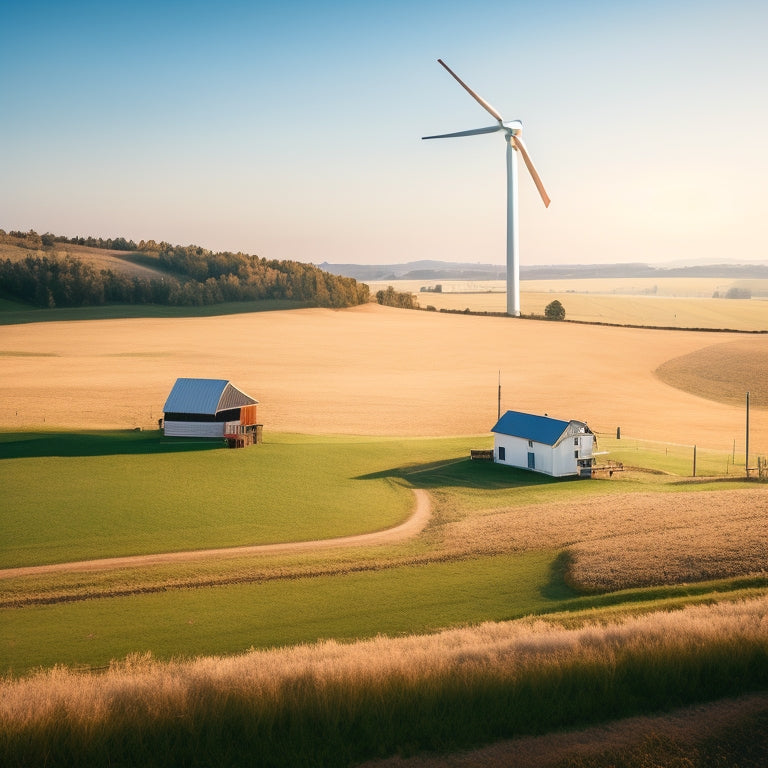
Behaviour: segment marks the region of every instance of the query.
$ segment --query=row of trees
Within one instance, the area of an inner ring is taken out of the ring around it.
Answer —
[[[47,233],[40,235],[32,229],[27,232],[17,231],[6,232],[0,229],[0,242],[8,242],[23,247],[37,250],[52,247],[57,244],[72,244],[112,250],[129,251],[147,250],[145,240],[137,245],[133,240],[127,240],[122,237],[105,239],[101,238],[75,236],[71,238]]]
[[[190,276],[180,261],[174,261],[174,249],[170,249],[161,262],[177,273],[154,279],[133,277],[110,270],[97,270],[80,259],[69,256],[61,258],[52,255],[30,256],[18,261],[0,261],[0,285],[6,294],[41,307],[73,307],[115,303],[190,306],[267,299],[285,299],[315,306],[340,308],[367,302],[369,297],[369,287],[352,279],[328,274],[312,265],[287,261],[269,261],[239,254],[230,261],[231,254],[212,254],[212,267],[204,272],[198,269]]]

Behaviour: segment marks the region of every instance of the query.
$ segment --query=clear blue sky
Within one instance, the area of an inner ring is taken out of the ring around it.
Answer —
[[[552,2],[478,0],[275,2],[112,2],[5,0],[0,10],[0,228],[165,241],[313,262],[393,263],[421,258],[503,263],[505,220],[504,140],[499,134],[423,143],[423,135],[491,125],[493,121],[435,61],[440,56],[508,119],[522,119],[526,142],[553,202],[546,211],[522,165],[520,171],[521,263],[706,260],[768,260],[768,215],[764,209],[768,179],[768,45],[768,4],[762,0],[676,0]]]

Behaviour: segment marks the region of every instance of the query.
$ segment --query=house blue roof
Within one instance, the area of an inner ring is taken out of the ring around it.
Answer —
[[[175,383],[169,395],[163,408],[164,413],[180,413],[214,415],[218,412],[253,404],[259,403],[232,385],[227,380],[217,379],[178,378]]]
[[[507,411],[498,421],[491,431],[502,434],[530,440],[547,445],[555,445],[568,427],[571,422],[553,418],[546,416],[542,416],[513,411]]]

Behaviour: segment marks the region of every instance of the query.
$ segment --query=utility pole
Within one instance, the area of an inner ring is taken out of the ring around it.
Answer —
[[[497,410],[497,422],[500,418],[501,402],[501,388],[500,373],[499,369],[498,380],[498,387]]]
[[[749,478],[749,390],[746,393],[746,436],[745,443],[746,441],[745,454],[745,469],[746,477]]]

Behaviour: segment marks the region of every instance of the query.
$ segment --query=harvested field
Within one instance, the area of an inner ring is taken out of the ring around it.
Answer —
[[[760,337],[714,344],[665,362],[656,371],[657,376],[667,384],[693,394],[723,403],[745,404],[745,391],[750,391],[750,404],[759,407],[768,407],[768,338]],[[734,385],[735,381],[741,382],[738,390]]]
[[[491,317],[477,317],[398,310],[371,304],[348,310],[309,309],[203,318],[145,319],[39,323],[3,327],[0,345],[0,424],[12,430],[44,425],[71,428],[156,428],[166,396],[177,376],[228,378],[261,401],[260,416],[267,430],[318,434],[445,435],[487,434],[496,417],[496,385],[501,370],[503,407],[586,420],[595,431],[612,432],[620,425],[623,435],[678,442],[726,450],[743,435],[743,408],[711,401],[665,384],[653,373],[662,363],[712,345],[711,333],[583,326]],[[768,410],[753,409],[751,444],[755,450],[768,450]],[[735,334],[721,334],[722,342],[743,340]]]
[[[713,288],[725,293],[723,280],[703,279],[703,284],[693,280],[657,280],[642,287],[642,281],[606,280],[541,281],[521,281],[521,310],[524,315],[543,315],[546,306],[557,298],[566,309],[566,319],[583,322],[645,326],[662,328],[725,329],[744,331],[768,331],[768,307],[764,298],[742,299],[712,298]],[[397,290],[414,292],[422,309],[431,306],[438,310],[506,313],[506,295],[504,281],[467,281],[464,285],[442,281],[443,293],[420,292],[419,281],[393,281],[392,285]],[[753,296],[764,296],[768,280],[756,281]],[[372,293],[390,283],[369,283]]]
[[[768,511],[768,497],[762,488],[693,492],[632,493],[597,496],[582,501],[552,502],[512,508],[434,526],[433,533],[445,551],[460,552],[520,551],[549,547],[567,548],[569,553],[567,581],[581,591],[606,591],[673,583],[683,583],[751,574],[765,574],[768,567],[768,533],[765,522]]]

